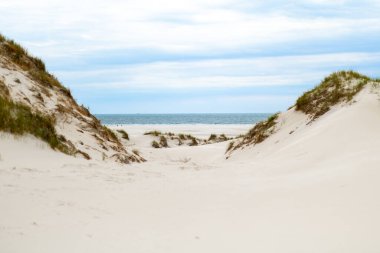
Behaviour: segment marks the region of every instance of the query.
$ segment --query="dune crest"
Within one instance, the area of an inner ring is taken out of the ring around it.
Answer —
[[[138,162],[145,161],[142,157],[126,150],[114,132],[102,125],[98,119],[84,106],[79,106],[71,94],[70,90],[63,86],[54,76],[47,72],[44,64],[40,59],[30,56],[24,48],[0,35],[0,97],[5,109],[3,113],[8,116],[10,122],[3,122],[3,131],[19,134],[29,133],[50,143],[52,147],[65,153],[90,159],[101,160],[111,160],[123,163]],[[36,127],[28,130],[27,124],[21,129],[22,121],[30,121],[35,118]],[[37,134],[35,129],[42,119],[46,121],[45,126],[41,126]],[[16,112],[14,117],[9,116],[12,112]]]
[[[350,71],[343,71],[334,73],[327,77],[317,86],[313,89],[304,93],[301,97],[298,98],[294,106],[290,107],[287,111],[273,115],[266,120],[258,123],[240,139],[234,142],[231,142],[227,149],[227,159],[238,150],[249,148],[261,152],[262,146],[271,146],[274,150],[278,143],[283,143],[289,141],[301,141],[303,137],[298,133],[312,132],[315,127],[320,126],[324,126],[324,128],[336,128],[338,124],[342,128],[337,131],[336,135],[332,136],[330,140],[335,143],[333,139],[337,138],[341,135],[347,135],[347,131],[357,126],[356,132],[352,133],[354,136],[362,132],[367,130],[367,125],[372,125],[374,121],[379,120],[380,111],[377,102],[379,98],[380,88],[380,84],[379,80],[371,79],[358,73]],[[368,111],[375,111],[379,110],[376,114],[367,117],[362,119],[361,129],[355,124],[361,115],[367,115]],[[345,122],[340,122],[338,116],[344,114],[350,115]],[[371,134],[367,134],[365,138],[373,138],[379,134],[376,131]],[[320,132],[318,137],[324,138],[325,132]]]

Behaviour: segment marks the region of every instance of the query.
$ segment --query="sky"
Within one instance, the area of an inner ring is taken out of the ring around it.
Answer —
[[[26,47],[30,53],[43,59],[49,70],[66,86],[70,88],[78,103],[84,104],[94,113],[229,113],[275,112],[288,109],[302,93],[318,84],[324,77],[337,70],[354,70],[373,77],[380,77],[380,0],[298,0],[290,1],[268,0],[101,0],[0,0],[0,32]]]

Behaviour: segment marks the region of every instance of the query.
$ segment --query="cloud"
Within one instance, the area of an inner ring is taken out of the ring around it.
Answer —
[[[31,1],[3,0],[0,6],[2,13],[0,21],[6,32],[21,38],[32,51],[47,57],[55,56],[60,57],[69,54],[76,54],[81,55],[86,53],[109,49],[151,49],[172,53],[203,53],[227,51],[248,47],[261,51],[273,46],[283,43],[296,43],[302,41],[310,41],[332,39],[358,32],[376,33],[380,32],[380,17],[366,15],[355,19],[349,14],[325,17],[318,12],[318,8],[313,7],[315,15],[300,15],[298,9],[315,3],[324,7],[339,4],[342,9],[347,1],[300,1],[296,4],[284,6],[283,1],[269,1],[269,4],[263,4],[258,1],[236,1],[224,0],[218,1],[176,0],[151,1],[153,0],[126,1],[112,0],[107,2],[98,0],[90,1],[76,1],[72,0],[60,1]],[[238,6],[252,5],[247,11]],[[367,6],[377,6],[367,1]],[[298,14],[294,17],[292,10]],[[29,36],[33,32],[36,36]]]
[[[269,0],[137,0],[36,0],[32,1],[18,0],[1,0],[0,5],[0,25],[3,33],[26,46],[29,51],[45,60],[49,69],[71,88],[82,102],[101,111],[109,105],[116,95],[105,92],[111,90],[117,93],[131,93],[143,101],[146,93],[153,91],[157,97],[162,98],[158,104],[167,104],[165,94],[181,90],[191,92],[208,89],[214,90],[221,89],[228,94],[238,89],[249,89],[251,99],[256,87],[266,87],[266,93],[262,91],[261,96],[270,95],[273,87],[289,87],[294,86],[306,88],[316,84],[323,76],[340,69],[354,69],[373,76],[379,76],[380,10],[380,0],[355,1],[351,0],[297,0],[291,1]],[[210,97],[201,99],[210,106],[213,101]],[[237,93],[238,99],[233,101],[247,102]],[[120,105],[134,106],[120,99]],[[219,111],[227,110],[220,101]],[[296,96],[301,90],[297,89],[290,96]],[[255,99],[256,103],[269,104],[259,99]],[[90,90],[94,92],[90,98],[87,94]],[[99,104],[99,99],[106,102]],[[133,105],[143,106],[137,102]],[[187,110],[183,104],[182,111]],[[274,98],[271,103],[277,104]],[[181,101],[187,101],[185,96]]]
[[[337,53],[331,54],[287,56],[265,57],[257,57],[250,59],[229,59],[186,61],[170,61],[102,68],[86,71],[81,70],[57,72],[57,74],[69,83],[77,86],[100,89],[106,88],[136,90],[141,89],[184,89],[207,88],[234,88],[241,87],[264,86],[301,85],[315,83],[324,76],[335,70],[344,69],[352,69],[365,71],[368,66],[380,64],[380,53]]]

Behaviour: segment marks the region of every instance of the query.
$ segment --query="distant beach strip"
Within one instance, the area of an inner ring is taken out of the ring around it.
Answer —
[[[149,125],[154,124],[222,124],[253,124],[266,119],[272,114],[270,113],[210,113],[208,114],[96,114],[103,124],[110,125],[127,124],[145,124]]]

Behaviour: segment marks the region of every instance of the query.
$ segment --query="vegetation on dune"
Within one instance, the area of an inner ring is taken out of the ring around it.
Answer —
[[[353,71],[340,71],[332,74],[327,77],[317,86],[311,90],[306,92],[298,98],[295,105],[288,109],[295,107],[295,110],[304,112],[306,114],[311,116],[311,120],[314,120],[329,111],[331,107],[339,103],[351,101],[355,95],[359,93],[370,80],[375,85],[378,83],[379,79],[371,79],[368,77]],[[236,143],[230,142],[226,152],[232,151],[245,146],[257,144],[262,142],[274,133],[279,113],[273,115],[266,120],[258,123],[246,134],[242,136],[242,140]]]
[[[9,99],[10,94],[8,88],[1,79],[0,82],[0,96],[4,96],[2,97]]]
[[[0,130],[13,134],[17,135],[30,134],[48,143],[51,147],[67,154],[71,154],[75,151],[65,144],[65,139],[57,135],[55,128],[55,119],[49,116],[43,115],[37,112],[32,112],[28,106],[21,104],[13,102],[2,96],[0,96]]]
[[[156,148],[160,148],[169,147],[169,142],[171,141],[175,141],[177,142],[173,145],[180,146],[185,145],[190,146],[194,146],[210,144],[214,143],[223,142],[231,139],[233,139],[228,137],[224,134],[219,135],[219,136],[215,134],[211,134],[209,138],[207,139],[197,138],[190,134],[182,134],[184,133],[177,134],[170,132],[163,133],[159,131],[156,130],[154,131],[145,132],[144,135],[150,135],[154,137],[158,137],[159,138],[151,143],[152,147]]]
[[[105,150],[111,149],[118,152],[112,156],[119,161],[127,163],[130,161],[144,161],[144,159],[134,154],[129,155],[114,132],[101,124],[99,120],[90,113],[89,109],[83,106],[79,106],[72,96],[70,90],[63,86],[54,75],[50,74],[46,69],[45,65],[41,59],[31,56],[25,49],[15,42],[0,35],[0,55],[7,66],[5,67],[15,71],[14,66],[20,68],[36,85],[33,95],[44,105],[44,96],[51,97],[52,93],[61,94],[62,103],[57,103],[55,111],[52,115],[60,114],[65,118],[70,115],[81,121],[97,140],[99,145]],[[72,142],[63,138],[58,138],[55,132],[55,116],[50,116],[34,110],[27,95],[23,98],[29,104],[13,103],[8,88],[5,84],[0,82],[0,96],[2,97],[1,106],[1,130],[7,131],[16,134],[30,133],[47,142],[51,147],[72,155],[79,154],[89,160],[89,155],[82,151],[76,149]],[[14,79],[15,83],[21,84],[20,79]],[[126,132],[122,138],[129,138]]]
[[[217,136],[216,134],[211,134],[208,140],[211,141],[216,140]]]
[[[151,145],[152,145],[153,148],[160,148],[160,146],[158,142],[156,141],[152,141]]]
[[[225,134],[221,134],[218,139],[220,143],[221,142],[226,141],[230,139],[231,138],[228,138]]]
[[[80,150],[78,150],[74,153],[77,154],[81,154],[86,160],[90,160],[92,158],[88,155],[90,154],[87,154],[87,153]]]
[[[102,128],[100,132],[101,132],[102,136],[108,140],[109,141],[114,142],[121,145],[119,140],[115,133],[110,129],[107,127],[103,125],[100,127]]]
[[[87,122],[92,128],[96,130],[97,134],[92,135],[95,136],[100,144],[103,145],[104,140],[111,142],[112,142],[117,145],[111,147],[112,149],[116,151],[120,151],[124,149],[124,148],[114,131],[103,125],[101,123],[97,118],[92,115],[90,115],[92,121]],[[102,138],[97,137],[98,135]],[[107,148],[102,147],[105,149]]]
[[[28,73],[31,79],[46,87],[52,88],[55,87],[68,96],[72,98],[70,90],[62,85],[55,76],[49,73],[46,69],[45,65],[41,59],[36,57],[31,56],[22,46],[12,40],[8,39],[0,34],[0,54],[19,66]]]
[[[249,130],[247,134],[243,135],[243,139],[235,145],[234,142],[230,142],[228,148],[227,147],[227,152],[231,150],[235,150],[244,146],[257,144],[262,142],[266,139],[274,132],[276,123],[279,115],[279,113],[276,113],[271,116],[266,120],[260,122],[256,124],[253,128]]]
[[[228,145],[226,152],[226,153],[230,151],[234,146],[234,141],[231,141]]]
[[[160,143],[159,141],[160,147],[169,147],[167,142],[167,138],[165,136],[161,135],[160,138]]]
[[[152,131],[144,133],[144,135],[150,135],[158,137],[159,136],[162,134],[160,131],[155,131],[157,130],[153,131]]]
[[[136,149],[134,149],[133,148],[132,153],[138,156],[140,156],[140,151]]]
[[[129,140],[129,136],[127,132],[124,130],[120,129],[116,131],[119,132],[122,136],[123,139],[128,140]]]
[[[196,138],[192,137],[194,138],[191,138],[191,143],[188,145],[193,146],[197,146],[199,144]]]
[[[317,86],[311,90],[306,92],[296,100],[295,108],[297,111],[301,111],[309,115],[314,119],[319,117],[329,111],[331,107],[341,102],[350,102],[352,99],[371,79],[368,77],[352,71],[342,71],[340,72],[336,72],[327,77]]]

